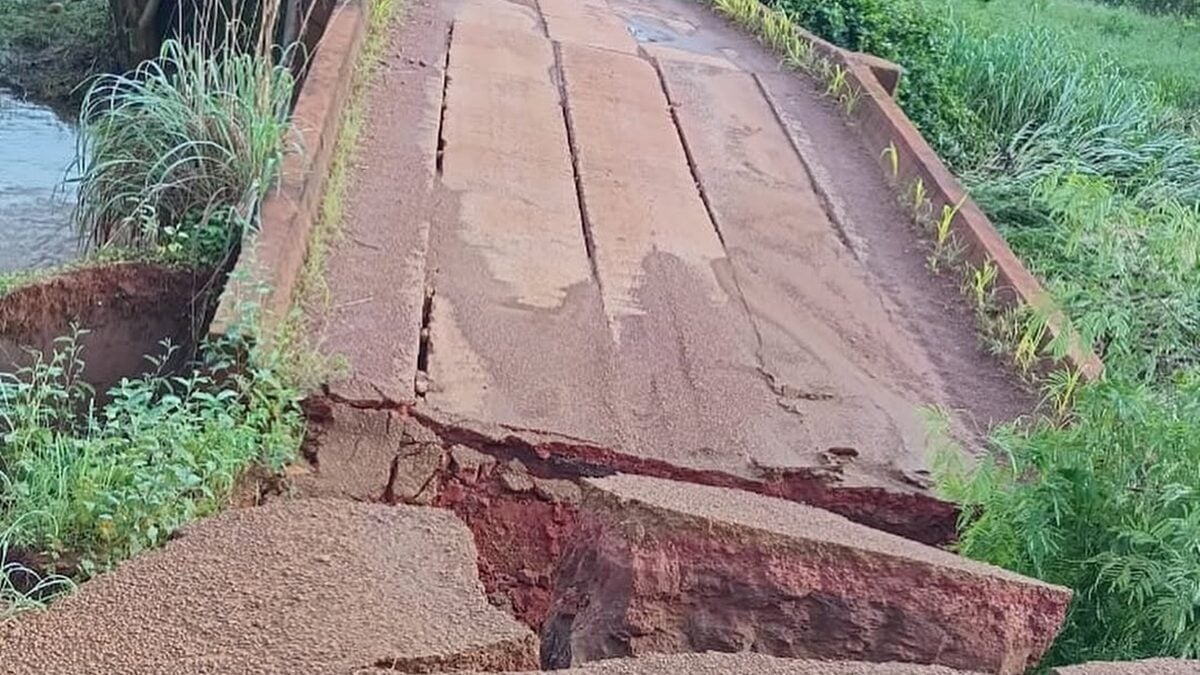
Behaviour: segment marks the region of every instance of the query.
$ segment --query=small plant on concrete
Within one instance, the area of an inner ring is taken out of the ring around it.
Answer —
[[[857,108],[858,103],[861,99],[861,91],[853,86],[848,86],[842,94],[840,98],[844,113],[848,116],[852,116]]]
[[[917,216],[918,220],[923,220],[922,216],[930,209],[927,190],[922,177],[917,177],[914,182],[911,189],[911,194],[909,204],[911,211]]]
[[[833,73],[826,89],[826,95],[835,97],[840,95],[843,89],[847,84],[846,78],[847,74],[847,70],[839,64],[833,67]]]
[[[930,267],[936,271],[940,261],[949,259],[952,263],[958,252],[950,250],[952,240],[954,219],[959,212],[967,197],[965,194],[955,205],[943,204],[940,216],[935,224],[934,231],[935,236],[934,243],[934,251],[930,258]]]
[[[889,144],[881,153],[881,158],[887,159],[891,177],[894,182],[899,176],[899,159],[898,150],[894,142],[889,142]]]
[[[991,305],[991,291],[997,277],[997,268],[994,262],[989,260],[973,271],[970,277],[969,289],[977,312],[982,313],[987,312]]]

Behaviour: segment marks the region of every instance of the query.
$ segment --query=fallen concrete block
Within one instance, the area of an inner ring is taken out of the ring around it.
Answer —
[[[1200,660],[1182,660],[1161,658],[1128,662],[1095,662],[1065,667],[1056,668],[1053,672],[1057,675],[1195,675],[1200,674]]]
[[[280,502],[257,508],[234,510],[186,529],[179,538],[83,585],[76,593],[39,612],[0,626],[0,670],[15,674],[92,673],[344,673],[377,667],[415,673],[473,669],[514,670],[537,668],[536,641],[532,632],[487,603],[477,576],[475,550],[469,530],[449,512],[437,509],[312,499]]]
[[[959,669],[1018,674],[1039,660],[1061,626],[1071,595],[1069,591],[862,526],[825,511],[747,492],[625,475],[611,477],[586,479],[577,532],[558,568],[551,611],[542,629],[542,667],[566,667],[606,658],[658,653],[755,651],[777,656],[859,661],[933,663]]]

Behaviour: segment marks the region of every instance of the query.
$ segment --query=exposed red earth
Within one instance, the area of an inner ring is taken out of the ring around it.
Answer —
[[[930,492],[931,439],[929,409],[941,408],[953,441],[972,454],[986,429],[1033,409],[1036,400],[1003,364],[982,351],[955,280],[929,273],[923,235],[896,201],[871,149],[814,82],[781,69],[775,56],[702,6],[677,0],[417,0],[391,29],[366,98],[363,132],[346,183],[344,223],[326,256],[328,306],[306,306],[314,340],[349,366],[304,402],[310,425],[304,462],[289,471],[290,491],[188,528],[175,541],[90,582],[49,610],[0,627],[0,664],[15,673],[78,672],[81,653],[90,672],[511,672],[568,667],[581,674],[949,675],[954,672],[1018,673],[1037,663],[1061,626],[1071,592],[952,555],[957,509]],[[336,36],[317,53],[323,69],[304,85],[319,149],[305,174],[290,177],[276,207],[297,227],[264,231],[264,262],[281,278],[296,278],[320,187],[366,12],[335,17]],[[282,291],[269,304],[287,307]]]
[[[154,367],[144,355],[164,356],[163,339],[180,349],[173,361],[178,362],[196,343],[201,334],[218,279],[210,272],[141,263],[113,263],[79,268],[30,282],[0,297],[0,372],[11,372],[30,363],[29,347],[49,356],[55,348],[55,339],[72,334],[73,326],[88,329],[78,340],[87,358],[81,377],[98,391],[105,391],[124,377],[149,371]]]

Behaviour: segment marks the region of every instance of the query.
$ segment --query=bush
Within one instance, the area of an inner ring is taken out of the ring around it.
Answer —
[[[111,400],[97,409],[90,392],[78,377],[84,365],[76,338],[63,338],[53,356],[17,373],[0,376],[0,461],[4,500],[0,502],[0,532],[7,532],[6,546],[49,560],[66,559],[86,576],[163,542],[180,525],[218,510],[227,500],[237,478],[254,463],[278,470],[296,454],[302,422],[295,392],[280,379],[271,364],[253,361],[242,369],[224,355],[237,353],[244,346],[235,344],[208,347],[205,368],[185,376],[151,375],[122,382],[107,394]]]
[[[905,68],[898,97],[907,114],[951,165],[964,164],[979,143],[981,131],[975,113],[966,105],[958,92],[962,75],[955,66],[948,51],[946,37],[951,28],[950,20],[933,12],[920,0],[770,0],[768,4],[784,11],[797,24],[845,49],[873,54],[900,64]]]
[[[1117,380],[1083,390],[1069,425],[1043,421],[1031,430],[1007,429],[993,435],[994,460],[967,472],[946,453],[937,475],[945,495],[965,505],[960,553],[1075,589],[1067,623],[1046,660],[1051,666],[1091,660],[1124,660],[1157,656],[1200,657],[1200,488],[1200,380],[1193,372],[1164,390]]]

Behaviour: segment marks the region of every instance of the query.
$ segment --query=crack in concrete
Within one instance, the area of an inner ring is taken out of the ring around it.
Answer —
[[[562,60],[561,45],[557,42],[552,42],[554,61],[554,81],[557,87],[572,168],[574,185],[581,222],[581,228],[593,280],[601,287],[601,281],[596,258],[594,237],[583,189],[582,178],[579,163],[578,146],[574,127],[569,110]],[[545,18],[538,9],[545,30]]]
[[[834,230],[840,241],[853,258],[860,263],[864,262],[865,254],[850,236],[846,226],[848,219],[844,213],[839,200],[824,186],[829,181],[828,174],[818,165],[806,155],[800,144],[811,146],[812,142],[803,131],[795,128],[784,117],[777,102],[758,73],[751,73],[752,77],[773,115],[777,123],[786,136],[793,151],[808,175],[811,186],[825,215],[834,226]]]
[[[453,37],[454,26],[452,23],[447,30],[445,44],[445,57],[442,74],[441,101],[437,133],[437,145],[435,165],[437,177],[443,175],[444,152],[445,148],[444,127],[447,107],[446,94],[450,80],[449,71],[451,48]]]
[[[900,492],[879,487],[842,485],[842,473],[827,467],[773,467],[751,462],[754,476],[741,476],[717,470],[689,468],[596,445],[585,440],[539,430],[484,423],[455,417],[414,404],[381,401],[339,400],[330,396],[326,405],[308,404],[305,409],[317,411],[332,420],[334,405],[371,410],[392,410],[435,436],[445,450],[460,444],[505,462],[515,459],[526,465],[533,476],[573,480],[586,477],[602,477],[624,473],[740,490],[807,504],[831,511],[862,524],[926,544],[943,545],[956,540],[957,506],[920,492]]]

